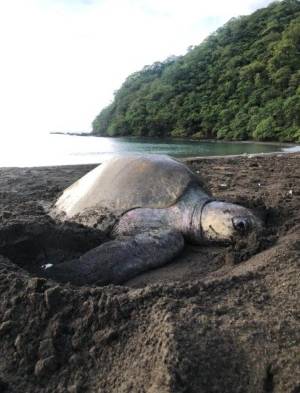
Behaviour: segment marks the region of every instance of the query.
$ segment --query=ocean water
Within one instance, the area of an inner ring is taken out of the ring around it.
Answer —
[[[116,154],[124,154],[133,152],[142,154],[145,153],[168,154],[175,157],[184,157],[218,155],[227,155],[248,153],[251,154],[259,153],[292,150],[300,151],[300,146],[293,147],[289,148],[275,144],[241,143],[206,142],[175,140],[166,140],[139,138],[117,138],[95,137],[77,136],[50,134],[41,135],[1,137],[0,140],[0,167],[6,167],[15,166],[19,167],[38,166],[100,163],[112,156]]]

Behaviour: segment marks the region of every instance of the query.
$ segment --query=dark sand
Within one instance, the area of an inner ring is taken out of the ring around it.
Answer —
[[[185,393],[231,392],[300,393],[300,153],[253,157],[242,157],[194,160],[189,163],[194,170],[200,172],[215,196],[253,208],[265,220],[266,228],[261,239],[228,247],[202,247],[190,246],[172,264],[132,279],[126,286],[90,287],[77,288],[34,277],[40,264],[61,261],[81,254],[105,240],[105,235],[96,230],[90,230],[74,225],[63,226],[56,224],[46,216],[44,209],[52,203],[63,189],[91,169],[93,165],[20,169],[0,169],[0,355],[0,392],[23,393],[47,392],[64,393],[94,392]]]

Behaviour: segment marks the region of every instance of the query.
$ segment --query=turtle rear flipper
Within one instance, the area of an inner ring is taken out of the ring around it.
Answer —
[[[150,269],[159,267],[164,265],[171,261],[184,247],[184,239],[180,232],[173,230],[166,229],[164,230],[157,230],[146,233],[139,234],[133,237],[129,237],[115,240],[105,243],[89,251],[77,259],[52,266],[44,270],[42,276],[61,282],[70,282],[76,285],[82,285],[95,284],[99,285],[116,284],[120,284],[125,282],[139,274]]]

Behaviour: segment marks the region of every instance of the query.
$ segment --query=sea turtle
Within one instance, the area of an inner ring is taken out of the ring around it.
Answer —
[[[44,275],[58,281],[69,282],[80,285],[95,283],[102,285],[110,283],[119,284],[124,282],[144,271],[161,266],[171,261],[183,248],[185,242],[200,244],[211,242],[228,243],[239,237],[261,229],[261,221],[249,210],[241,206],[215,200],[206,192],[200,179],[185,164],[167,156],[159,155],[121,155],[113,158],[95,168],[66,189],[52,208],[51,215],[59,219],[80,223],[88,226],[105,228],[114,240],[109,241],[87,252],[78,259],[44,267]]]

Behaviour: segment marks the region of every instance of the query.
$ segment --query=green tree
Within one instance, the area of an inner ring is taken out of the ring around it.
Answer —
[[[254,139],[262,141],[275,140],[276,136],[274,132],[275,128],[275,124],[273,119],[271,118],[273,117],[268,117],[268,118],[261,120],[254,131],[253,134]]]

